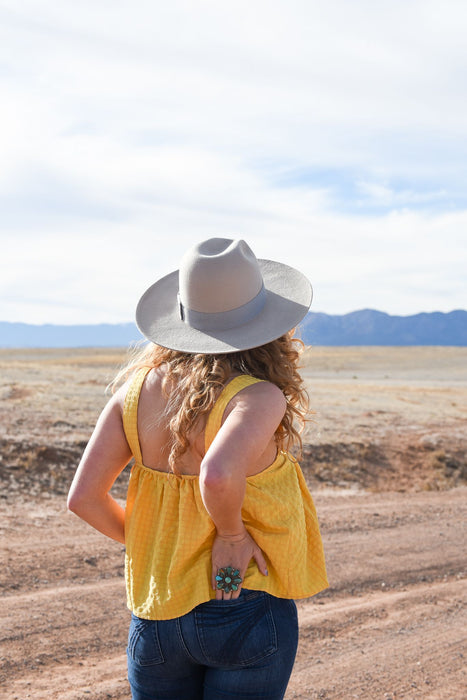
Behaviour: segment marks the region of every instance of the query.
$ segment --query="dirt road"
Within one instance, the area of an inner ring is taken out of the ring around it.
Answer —
[[[465,544],[466,488],[451,491],[408,494],[379,494],[319,492],[316,497],[326,549],[331,589],[310,600],[299,602],[301,635],[298,656],[286,698],[366,699],[413,698],[444,700],[465,698],[466,620]],[[1,587],[0,630],[2,654],[0,696],[9,700],[31,698],[44,700],[127,699],[130,695],[125,677],[125,648],[128,619],[124,596],[122,547],[106,540],[65,510],[63,498],[52,497],[46,501],[1,503]]]

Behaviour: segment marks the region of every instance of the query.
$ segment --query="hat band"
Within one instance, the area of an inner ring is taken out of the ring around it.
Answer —
[[[230,310],[221,312],[202,312],[191,309],[183,304],[178,293],[180,318],[191,327],[201,331],[213,331],[226,330],[241,326],[254,318],[262,309],[266,300],[266,291],[263,284],[258,294],[248,302],[240,306]]]

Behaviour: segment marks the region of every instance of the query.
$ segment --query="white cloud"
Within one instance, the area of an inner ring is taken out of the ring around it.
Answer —
[[[334,313],[370,306],[396,313],[465,307],[463,234],[466,222],[467,93],[459,88],[467,75],[467,56],[464,50],[467,8],[463,2],[342,1],[239,2],[229,6],[214,1],[157,3],[149,2],[41,2],[4,0],[0,5],[0,24],[2,108],[0,115],[0,198],[5,275],[0,282],[0,320],[75,322],[128,320],[137,297],[157,276],[175,268],[186,245],[213,235],[245,236],[260,257],[279,258],[306,271],[314,281],[316,309]]]
[[[425,310],[447,311],[465,306],[465,262],[460,254],[459,231],[465,231],[467,217],[466,213],[426,218],[422,214],[409,212],[376,217],[348,218],[330,214],[314,215],[284,195],[284,201],[271,206],[263,212],[238,212],[233,225],[230,212],[197,211],[166,206],[156,207],[147,218],[122,225],[100,224],[81,237],[78,230],[24,241],[21,248],[15,243],[5,250],[7,265],[2,281],[2,319],[71,323],[128,321],[132,319],[137,299],[154,280],[176,268],[186,247],[204,238],[220,235],[245,237],[259,257],[281,260],[300,269],[311,278],[315,291],[314,310],[337,314],[369,307],[403,315]],[[18,278],[18,270],[24,270],[24,276]]]

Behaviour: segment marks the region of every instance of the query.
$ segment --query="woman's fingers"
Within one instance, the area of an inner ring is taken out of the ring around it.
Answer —
[[[260,548],[256,547],[255,549],[254,558],[258,567],[258,568],[263,575],[267,576],[268,574],[267,564],[263,554]]]
[[[220,589],[216,591],[216,600],[230,600],[234,597],[233,596],[231,592],[226,592],[221,589]]]
[[[228,566],[218,568],[216,578],[216,599],[229,600],[238,598],[243,580],[239,569],[234,566]]]
[[[238,598],[240,594],[242,586],[242,584],[241,583],[238,587],[237,591],[231,593],[231,599],[233,600]]]
[[[216,591],[216,600],[232,600],[238,598],[242,588],[244,576],[251,559],[254,559],[259,569],[263,575],[268,575],[266,561],[262,552],[248,532],[245,530],[245,536],[240,540],[234,540],[217,535],[213,544],[212,559],[212,575],[211,580],[213,589]],[[225,570],[226,567],[231,567],[233,571],[238,570],[239,575],[243,581],[235,582],[237,589],[233,589],[227,592],[222,588],[218,587],[219,582],[216,577],[221,569]]]

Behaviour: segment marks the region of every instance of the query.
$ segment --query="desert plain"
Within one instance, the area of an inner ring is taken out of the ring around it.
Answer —
[[[285,698],[394,700],[398,699],[459,700],[467,697],[465,669],[467,657],[466,562],[467,460],[465,446],[467,422],[467,348],[420,347],[392,348],[383,347],[321,348],[308,348],[303,357],[303,371],[314,413],[306,431],[302,467],[317,507],[326,554],[330,587],[316,597],[298,602],[301,633],[297,659]],[[126,356],[122,349],[4,350],[0,351],[0,695],[1,699],[81,700],[128,699],[125,650],[129,614],[125,604],[122,546],[103,537],[66,510],[66,495],[74,470],[106,398],[104,389]],[[114,485],[115,496],[124,502],[128,467]]]

